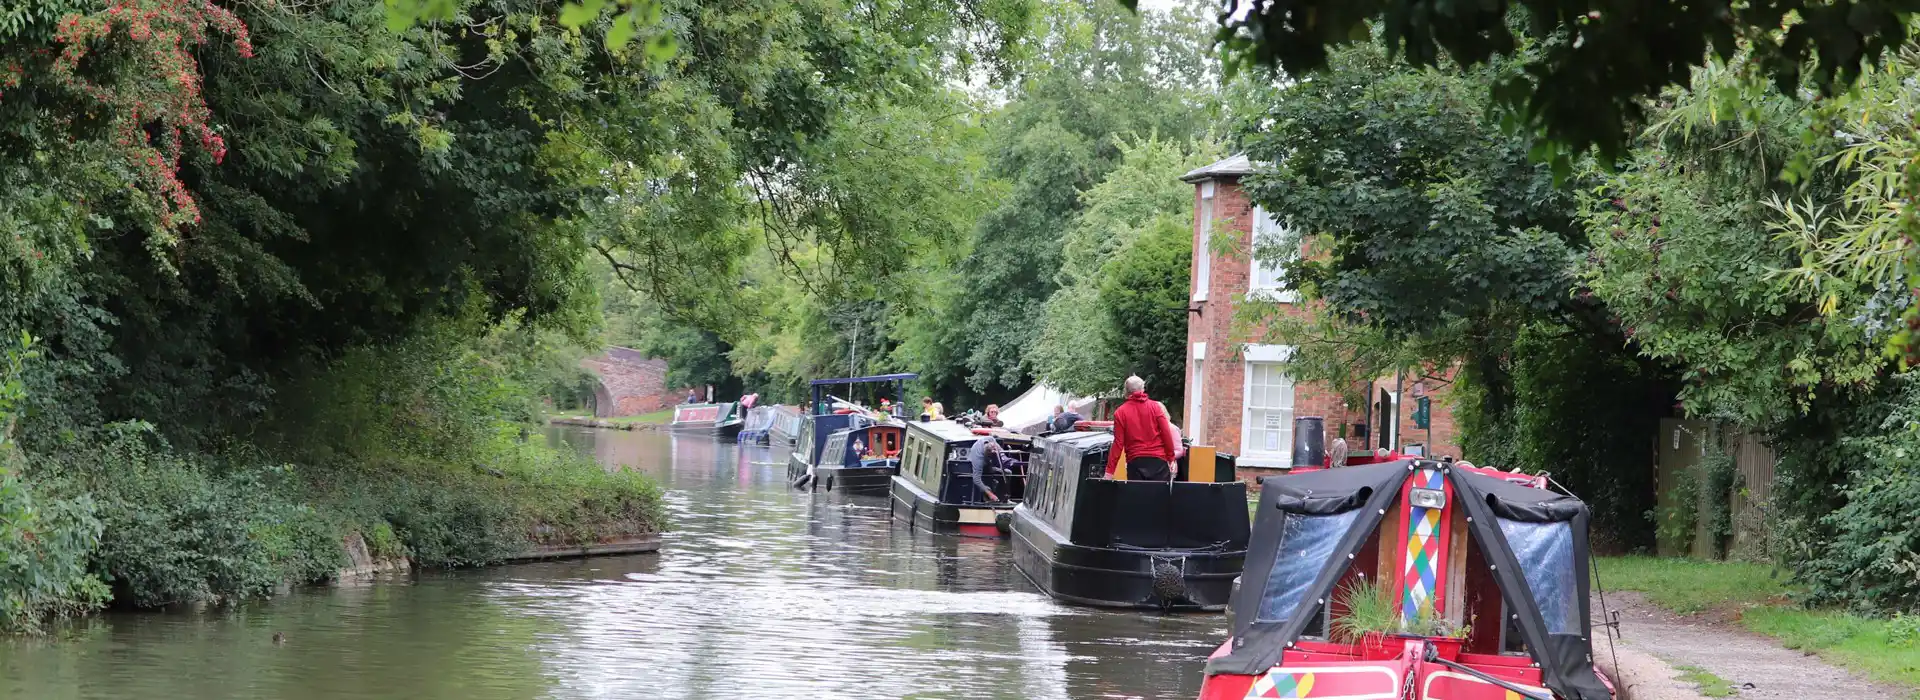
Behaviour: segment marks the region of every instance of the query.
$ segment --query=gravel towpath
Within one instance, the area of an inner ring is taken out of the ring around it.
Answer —
[[[1595,598],[1595,656],[1604,669],[1615,669],[1616,683],[1625,687],[1627,700],[1675,700],[1702,697],[1690,684],[1679,681],[1674,666],[1695,666],[1730,682],[1740,700],[1905,700],[1916,697],[1911,690],[1874,682],[1804,652],[1787,649],[1772,639],[1705,616],[1678,616],[1651,604],[1635,592],[1609,592],[1606,597],[1609,607],[1619,613],[1620,637],[1614,645],[1620,661],[1616,664],[1601,633],[1599,605]]]

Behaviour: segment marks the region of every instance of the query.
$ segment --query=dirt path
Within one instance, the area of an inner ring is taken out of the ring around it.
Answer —
[[[1671,666],[1696,666],[1731,683],[1741,700],[1865,700],[1914,698],[1913,691],[1874,682],[1805,653],[1787,649],[1772,639],[1744,630],[1735,624],[1702,617],[1680,617],[1648,603],[1635,592],[1610,592],[1605,596],[1609,607],[1619,613],[1621,633],[1618,642],[1624,675],[1642,678],[1650,692],[1634,693],[1635,700],[1675,697],[1671,669],[1655,669],[1643,655],[1653,656]],[[1595,598],[1595,656],[1609,667],[1607,641],[1600,636],[1599,601]],[[1683,693],[1692,693],[1688,684],[1678,684]]]

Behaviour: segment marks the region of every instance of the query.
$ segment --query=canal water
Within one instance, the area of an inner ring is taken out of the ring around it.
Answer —
[[[38,700],[168,698],[487,700],[605,698],[1194,698],[1203,658],[1226,633],[1223,617],[1112,612],[1056,604],[1033,588],[1012,566],[1006,542],[932,535],[892,522],[885,498],[797,492],[784,484],[784,464],[765,448],[741,447],[697,436],[565,428],[549,435],[616,468],[640,469],[662,482],[673,524],[660,553],[423,574],[375,584],[311,589],[232,610],[111,614],[71,625],[49,639],[0,641],[0,697]]]

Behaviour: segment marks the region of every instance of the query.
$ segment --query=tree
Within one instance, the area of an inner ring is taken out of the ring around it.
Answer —
[[[1744,50],[1752,57],[1751,70],[1770,77],[1784,94],[1794,94],[1804,78],[1827,97],[1845,92],[1865,68],[1905,43],[1909,20],[1920,5],[1908,2],[1873,3],[1784,0],[1751,3],[1713,2],[1680,3],[1597,0],[1525,0],[1491,3],[1312,0],[1226,1],[1217,38],[1235,66],[1271,66],[1297,78],[1329,68],[1335,46],[1366,42],[1376,32],[1394,52],[1416,66],[1437,66],[1445,60],[1468,66],[1519,58],[1520,69],[1487,86],[1500,108],[1530,131],[1541,133],[1573,155],[1595,146],[1609,161],[1625,154],[1633,131],[1647,117],[1646,103],[1670,87],[1687,87],[1691,70],[1706,65],[1712,55],[1726,61]]]
[[[1620,338],[1596,303],[1571,296],[1573,266],[1584,251],[1586,232],[1579,224],[1573,186],[1557,184],[1547,167],[1528,161],[1525,140],[1501,132],[1483,87],[1501,76],[1498,66],[1462,71],[1417,69],[1390,58],[1377,46],[1365,45],[1337,51],[1326,74],[1276,90],[1266,111],[1250,117],[1244,137],[1250,156],[1273,164],[1272,171],[1251,176],[1249,195],[1287,226],[1292,236],[1252,252],[1280,266],[1287,284],[1336,318],[1318,329],[1342,334],[1344,341],[1327,343],[1305,337],[1286,340],[1301,347],[1293,366],[1334,368],[1353,359],[1347,344],[1360,339],[1417,346],[1423,359],[1445,366],[1461,360],[1480,377],[1497,414],[1509,400],[1501,359],[1523,325],[1541,319],[1587,332],[1597,342],[1620,347]],[[1312,331],[1295,320],[1274,318],[1276,330]],[[1405,352],[1367,351],[1376,358],[1407,362]],[[1277,316],[1278,307],[1255,303],[1265,317]],[[1314,254],[1293,255],[1304,241]],[[1344,327],[1368,327],[1374,331],[1350,334]],[[1319,348],[1338,356],[1315,358]]]
[[[1183,375],[1165,369],[1163,358],[1184,358],[1185,320],[1182,314],[1172,314],[1177,331],[1169,335],[1159,328],[1166,311],[1182,305],[1189,289],[1188,267],[1158,275],[1134,275],[1135,293],[1152,295],[1163,307],[1142,318],[1117,313],[1103,286],[1120,270],[1135,273],[1170,260],[1152,260],[1153,253],[1143,249],[1128,264],[1115,268],[1117,257],[1146,238],[1176,236],[1178,241],[1158,240],[1148,246],[1159,252],[1176,243],[1190,258],[1193,186],[1178,179],[1185,172],[1219,158],[1219,147],[1199,141],[1189,145],[1154,138],[1122,143],[1122,164],[1081,196],[1082,211],[1068,228],[1062,243],[1062,262],[1055,278],[1059,288],[1045,303],[1043,323],[1028,356],[1036,376],[1066,391],[1083,395],[1113,392],[1130,372],[1148,372],[1161,382],[1178,383]],[[1154,342],[1138,343],[1142,337],[1153,337]]]
[[[967,257],[960,262],[958,288],[967,291],[954,301],[944,322],[958,327],[956,365],[923,367],[937,382],[962,381],[971,391],[1016,390],[1025,385],[1033,366],[1027,356],[1041,336],[1036,320],[1059,284],[1053,272],[1062,266],[1063,238],[1083,205],[1080,193],[1096,185],[1121,162],[1123,139],[1155,137],[1179,144],[1205,131],[1215,108],[1209,87],[1215,82],[1204,60],[1204,27],[1191,8],[1135,15],[1103,0],[1077,0],[1052,5],[1035,64],[1041,68],[1012,87],[1010,103],[990,120],[992,173],[1010,182],[1010,190],[1000,204],[981,216],[974,229]]]
[[[1280,267],[1284,283],[1301,295],[1298,306],[1246,299],[1241,322],[1266,328],[1267,340],[1296,348],[1286,364],[1295,381],[1315,381],[1342,388],[1401,370],[1464,379],[1448,394],[1469,433],[1461,437],[1469,460],[1546,470],[1594,501],[1601,531],[1633,545],[1643,531],[1652,465],[1619,445],[1645,444],[1672,395],[1663,363],[1636,355],[1600,300],[1574,292],[1589,239],[1577,190],[1589,180],[1559,181],[1546,165],[1529,160],[1526,139],[1502,131],[1485,89],[1512,68],[1502,63],[1465,69],[1421,69],[1388,57],[1383,46],[1359,45],[1334,51],[1323,74],[1272,90],[1266,110],[1247,116],[1242,137],[1252,158],[1272,164],[1246,181],[1251,198],[1292,232],[1277,241],[1257,243],[1251,254]],[[1584,416],[1600,414],[1641,418],[1589,427]]]
[[[1804,174],[1791,183],[1774,176],[1812,153],[1846,153],[1858,142],[1845,134],[1864,125],[1853,97],[1813,106],[1749,79],[1736,64],[1699,70],[1690,91],[1671,95],[1621,172],[1608,175],[1585,213],[1595,246],[1581,279],[1619,318],[1641,353],[1680,368],[1685,383],[1679,395],[1691,414],[1736,420],[1748,426],[1767,427],[1809,410],[1817,400],[1869,390],[1889,366],[1881,347],[1896,330],[1883,316],[1906,305],[1900,282],[1870,268],[1834,270],[1821,252],[1850,239],[1857,216],[1884,217],[1885,203],[1854,199],[1864,182],[1886,183],[1885,170],[1798,166]]]
[[[1192,261],[1191,229],[1188,218],[1172,215],[1155,218],[1149,228],[1103,265],[1098,298],[1111,324],[1115,348],[1127,373],[1142,377],[1149,386],[1171,387],[1184,385],[1189,272]]]

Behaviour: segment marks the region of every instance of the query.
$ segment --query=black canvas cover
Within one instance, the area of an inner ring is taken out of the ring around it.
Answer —
[[[1234,612],[1233,647],[1231,653],[1209,660],[1206,674],[1257,674],[1275,666],[1288,644],[1297,639],[1377,526],[1413,469],[1413,459],[1385,463],[1266,477],[1261,480],[1262,494],[1247,552],[1241,587],[1231,604]],[[1269,588],[1275,588],[1273,600],[1269,602]],[[1284,562],[1276,573],[1275,561]]]
[[[1516,616],[1520,633],[1535,661],[1541,666],[1547,687],[1566,700],[1608,700],[1610,694],[1597,675],[1592,661],[1588,595],[1588,508],[1573,497],[1462,470],[1446,470],[1458,500],[1470,518],[1469,531],[1488,561],[1509,613]]]

